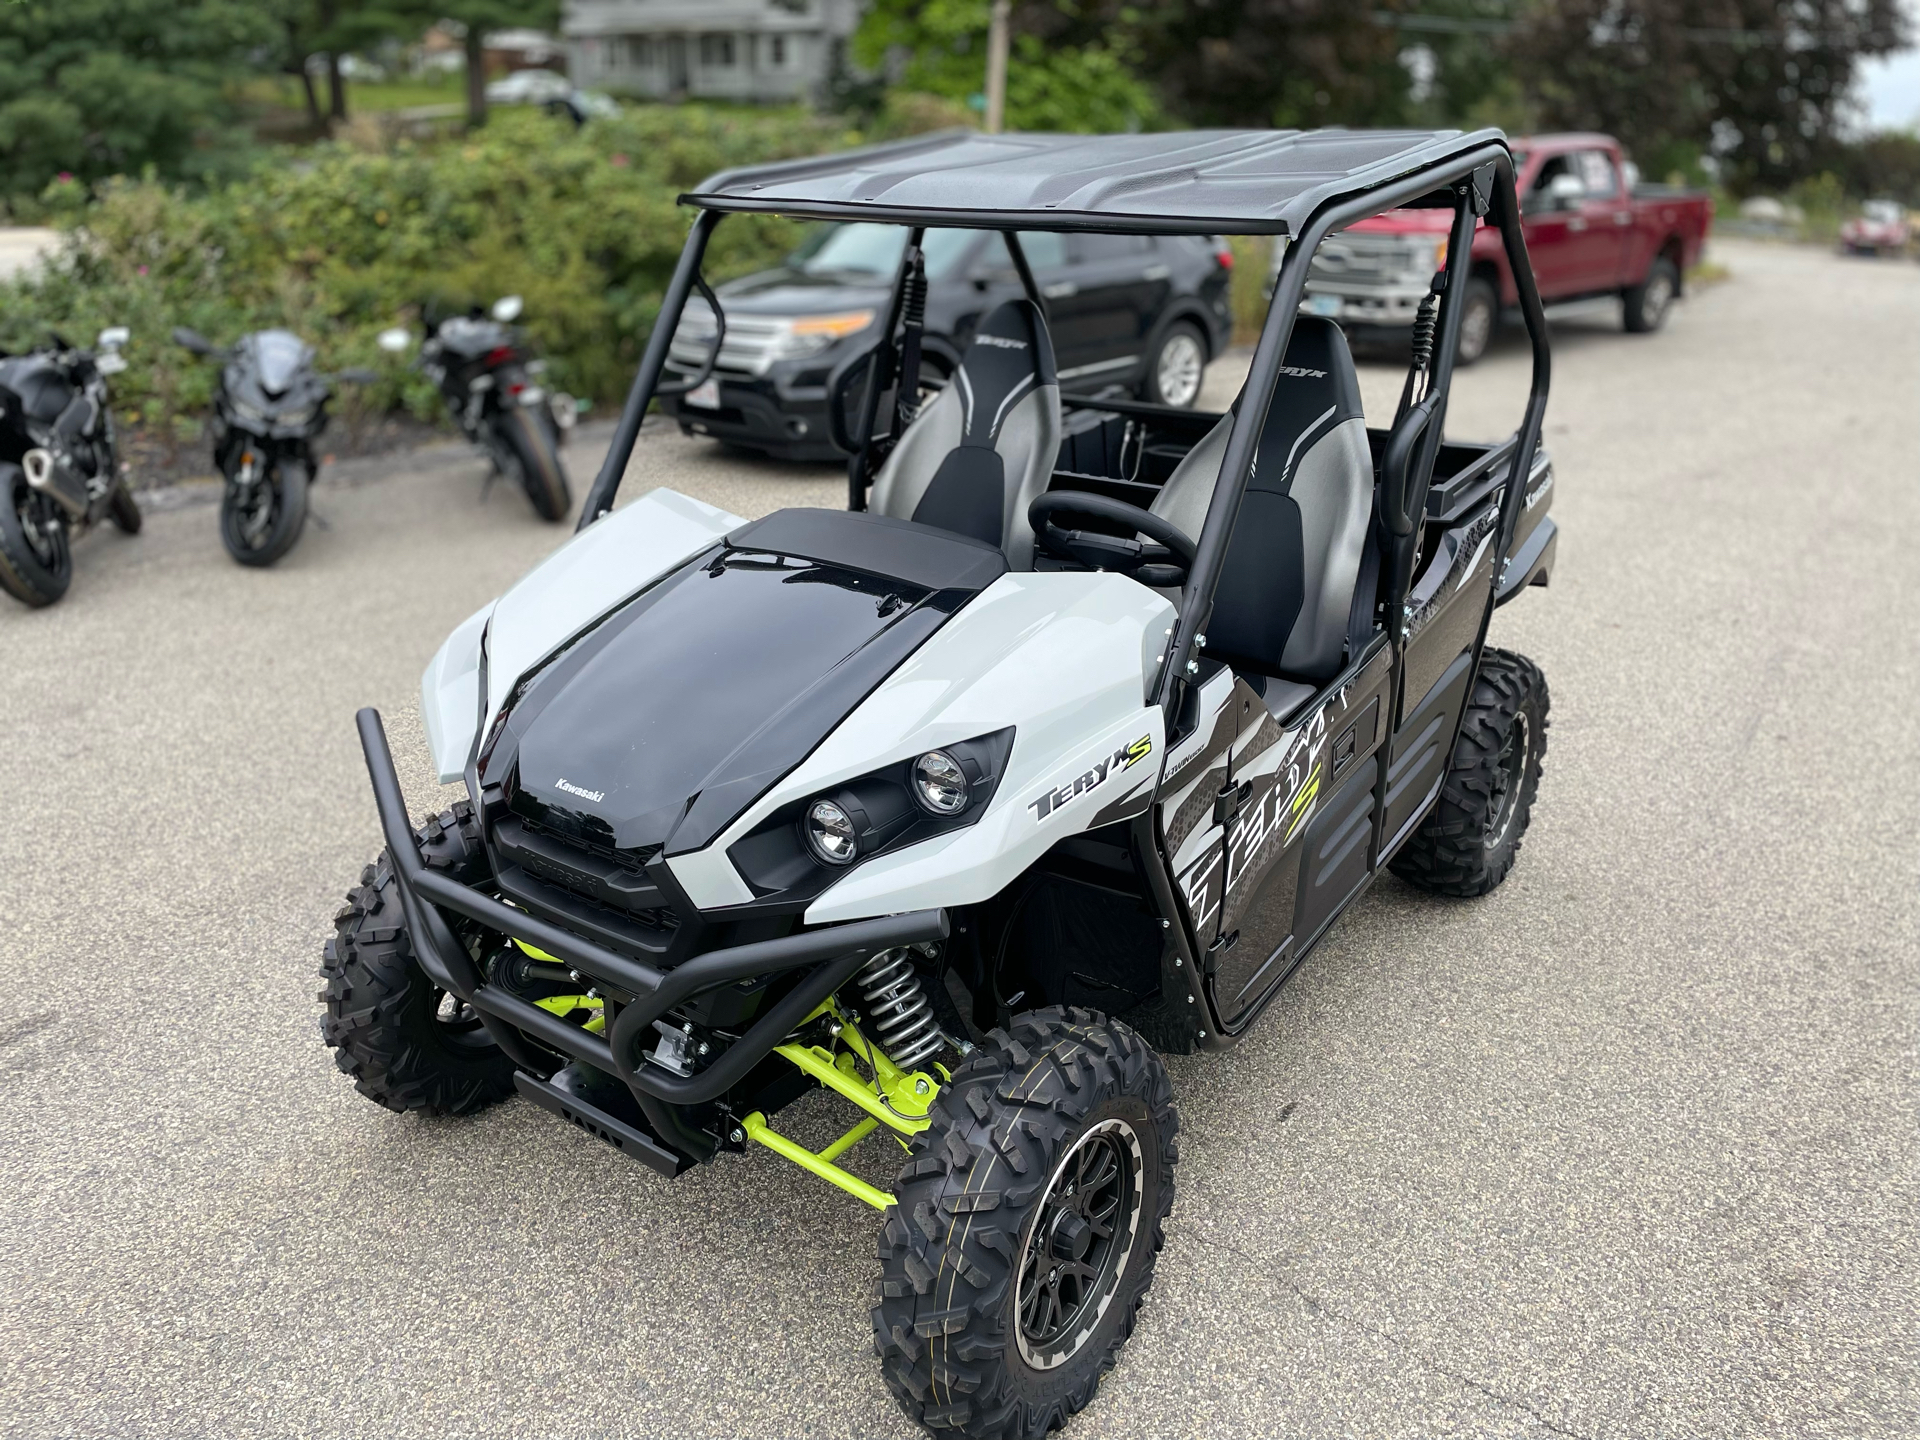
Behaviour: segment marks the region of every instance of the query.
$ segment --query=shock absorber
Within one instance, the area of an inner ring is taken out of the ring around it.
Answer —
[[[907,948],[894,948],[878,954],[855,976],[871,1023],[873,1040],[899,1068],[910,1072],[938,1053],[946,1043]]]

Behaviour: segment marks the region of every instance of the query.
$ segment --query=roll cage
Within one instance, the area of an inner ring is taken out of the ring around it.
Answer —
[[[1017,238],[1018,230],[1269,235],[1286,248],[1182,596],[1175,632],[1151,692],[1174,732],[1185,683],[1195,674],[1225,557],[1306,286],[1311,255],[1330,233],[1397,208],[1448,208],[1454,211],[1430,365],[1417,389],[1417,355],[1381,456],[1379,510],[1386,534],[1384,614],[1396,640],[1404,633],[1422,514],[1441,444],[1475,226],[1483,219],[1499,229],[1531,347],[1532,383],[1507,473],[1518,478],[1532,474],[1549,390],[1550,354],[1543,305],[1527,258],[1515,185],[1516,159],[1499,130],[1474,132],[1213,132],[1131,137],[983,136],[955,132],[815,159],[723,172],[679,199],[698,210],[601,468],[578,520],[582,530],[611,511],[648,406],[658,393],[671,339],[690,296],[698,292],[720,313],[700,269],[712,232],[728,213],[772,213],[800,219],[894,223],[909,230],[884,329],[871,356],[884,381],[865,385],[850,468],[849,509],[862,509],[875,466],[875,429],[884,382],[919,345],[909,319],[915,255],[928,227],[1002,231],[1026,295],[1046,314],[1048,308]],[[1494,554],[1507,554],[1526,499],[1525,481],[1505,486]]]

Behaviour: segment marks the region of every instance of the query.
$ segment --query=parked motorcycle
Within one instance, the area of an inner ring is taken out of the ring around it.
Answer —
[[[511,326],[523,310],[521,296],[505,296],[486,313],[475,307],[470,313],[436,321],[430,318],[418,363],[436,384],[466,436],[490,455],[497,474],[522,487],[540,518],[555,522],[565,519],[571,508],[570,488],[559,450],[576,419],[577,408],[572,396],[547,390],[540,382],[546,362],[530,354],[523,335]],[[383,349],[402,354],[414,343],[406,329],[391,329],[378,337]]]
[[[251,333],[223,350],[192,329],[174,329],[173,341],[196,355],[224,360],[213,409],[214,460],[225,479],[220,518],[221,537],[230,554],[243,565],[270,566],[296,544],[308,513],[308,490],[317,468],[312,445],[328,424],[327,406],[335,381],[372,382],[379,377],[370,370],[350,368],[329,376],[314,368],[314,350],[291,332],[274,328]]]
[[[105,516],[128,535],[141,529],[141,513],[125,483],[115,445],[107,378],[127,368],[121,350],[130,338],[127,327],[117,326],[100,331],[94,352],[81,349],[55,334],[48,345],[24,354],[0,358],[0,588],[31,607],[54,604],[66,591],[72,578],[72,540]]]

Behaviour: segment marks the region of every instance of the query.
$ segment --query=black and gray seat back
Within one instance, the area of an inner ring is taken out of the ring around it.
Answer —
[[[1374,478],[1355,368],[1343,333],[1330,319],[1298,316],[1229,546],[1207,629],[1207,651],[1243,671],[1312,681],[1331,679],[1341,666],[1371,513]],[[1234,415],[1229,414],[1184,458],[1150,508],[1197,540],[1213,495]]]
[[[1042,316],[1030,300],[1018,299],[1001,304],[983,319],[951,382],[910,425],[876,477],[870,504],[877,513],[923,523],[1000,546],[1014,569],[1031,569],[1035,544],[1026,509],[1051,479],[1060,441],[1061,406],[1052,345]]]

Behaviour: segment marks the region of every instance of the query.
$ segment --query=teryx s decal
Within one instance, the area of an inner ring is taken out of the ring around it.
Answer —
[[[1035,810],[1037,820],[1042,820],[1076,796],[1096,788],[1112,775],[1131,768],[1152,752],[1151,736],[1143,736],[1121,749],[1069,783],[1049,788],[1026,807]]]

